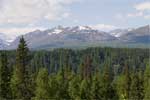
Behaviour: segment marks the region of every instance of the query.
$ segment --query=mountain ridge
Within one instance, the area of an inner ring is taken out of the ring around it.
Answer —
[[[149,43],[150,41],[150,26],[148,25],[137,28],[127,29],[119,29],[113,30],[109,32],[106,32],[94,29],[92,27],[86,26],[81,26],[67,27],[59,26],[49,29],[41,31],[42,30],[36,30],[23,35],[28,44],[30,48],[35,48],[45,46],[54,47],[62,47],[66,45],[72,45],[76,44],[77,45],[81,43],[86,44],[94,43],[98,43],[117,42],[115,41],[122,43]],[[14,49],[16,48],[18,43],[21,36],[19,36],[12,42],[8,45],[5,44],[6,49]],[[4,45],[0,36],[0,43],[2,43]]]

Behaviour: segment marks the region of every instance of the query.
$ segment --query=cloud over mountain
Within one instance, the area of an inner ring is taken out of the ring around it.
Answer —
[[[135,8],[138,10],[142,11],[146,10],[150,10],[150,2],[145,2],[135,5]]]
[[[114,30],[115,29],[119,27],[111,25],[103,24],[97,24],[95,25],[91,25],[92,28],[97,30],[106,31]]]
[[[0,18],[0,23],[5,23],[19,24],[21,23],[26,24],[36,22],[44,19],[49,21],[56,20],[62,17],[66,16],[66,12],[68,14],[66,7],[67,6],[71,4],[76,1],[80,1],[78,0],[0,0]],[[60,16],[61,15],[63,16]]]

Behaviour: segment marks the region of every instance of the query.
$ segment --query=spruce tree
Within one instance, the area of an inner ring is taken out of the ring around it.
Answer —
[[[21,37],[20,40],[20,42],[17,49],[16,56],[16,64],[14,69],[13,74],[11,81],[11,85],[13,93],[14,100],[15,99],[21,99],[28,100],[30,99],[32,95],[31,90],[31,85],[30,81],[31,82],[29,74],[29,66],[28,66],[30,58],[29,60],[29,50],[25,41],[23,37]]]
[[[138,98],[140,99],[144,99],[144,80],[143,76],[144,78],[144,73],[141,71],[140,70],[138,75],[139,79],[139,83],[138,86],[139,84],[138,92],[139,90]]]
[[[43,68],[44,69],[40,69],[37,76],[36,80],[36,84],[35,97],[34,99],[37,100],[44,100],[51,99],[49,92],[49,86],[48,81],[49,83],[48,73],[47,69]]]
[[[56,99],[56,96],[57,92],[59,89],[58,85],[59,85],[56,79],[56,74],[51,74],[49,78],[49,94],[51,98],[52,99]]]
[[[0,58],[0,98],[5,99],[11,99],[11,95],[10,82],[10,76],[11,78],[10,74],[11,76],[10,69],[8,66],[7,56],[5,51],[1,53],[3,54],[0,55],[1,60]]]
[[[129,71],[129,67],[126,63],[125,65],[124,70],[125,79],[124,82],[125,82],[124,86],[125,92],[124,90],[124,95],[125,99],[129,99],[130,98],[130,94],[131,80],[131,76]]]
[[[130,99],[137,100],[143,100],[144,96],[144,88],[143,79],[141,78],[139,73],[138,72],[134,74],[132,78],[131,88],[130,92],[131,91]]]
[[[107,100],[111,100],[109,99],[113,100],[115,100],[119,97],[118,96],[116,91],[112,85],[112,77],[113,79],[112,75],[112,71],[111,71],[109,66],[108,68],[108,64],[110,67],[110,62],[107,62],[106,66],[105,64],[105,67],[102,79],[102,83],[100,84],[102,84],[101,93],[100,93],[102,97],[102,99]]]
[[[91,87],[90,80],[86,79],[85,79],[81,81],[80,88],[80,92],[79,90],[80,95],[80,99],[90,100],[91,98]]]
[[[124,100],[126,98],[125,95],[125,89],[126,91],[125,87],[124,87],[126,82],[125,81],[125,76],[126,75],[122,74],[118,76],[117,76],[114,82],[116,83],[114,83],[115,87],[116,91],[117,89],[117,93],[118,95],[120,100]]]
[[[92,60],[89,55],[86,55],[83,63],[81,63],[80,68],[79,72],[80,71],[81,78],[84,79],[89,79],[89,81],[92,77],[93,71],[94,69],[92,65]]]
[[[80,86],[80,77],[79,79],[78,75],[74,76],[74,77],[70,82],[69,80],[69,84],[68,91],[71,98],[71,99],[76,100],[80,99],[80,92],[79,94]]]
[[[92,84],[91,89],[91,99],[96,99],[101,100],[102,98],[101,91],[102,85],[101,87],[102,77],[99,71],[98,70],[94,73],[96,74],[92,77],[92,82],[91,86]]]
[[[65,98],[70,99],[68,91],[68,79],[67,81],[64,77],[64,70],[62,70],[62,67],[57,73],[56,78],[58,85],[57,83],[58,89],[56,92],[56,99],[67,99]]]
[[[144,100],[149,100],[150,98],[150,61],[148,61],[147,65],[146,63],[146,68],[144,74],[144,92],[145,96],[144,94]]]

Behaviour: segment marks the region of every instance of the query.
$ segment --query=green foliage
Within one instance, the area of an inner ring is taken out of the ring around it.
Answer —
[[[139,73],[135,73],[132,78],[131,90],[130,93],[131,91],[130,99],[141,100],[144,98],[144,88],[143,84],[144,86],[142,78],[139,76]]]
[[[33,51],[29,52],[29,50],[24,39],[22,37],[18,46],[17,51],[7,51],[4,53],[1,51],[4,55],[1,56],[0,67],[0,83],[1,87],[0,94],[0,99],[8,99],[8,98],[12,99],[31,100],[31,99],[36,100],[63,100],[70,99],[75,100],[79,100],[83,99],[90,100],[96,99],[97,100],[131,100],[129,99],[138,100],[146,100],[150,99],[150,68],[149,59],[150,55],[148,55],[150,49],[141,49],[135,48],[137,49],[119,48],[89,48],[80,50],[62,49],[55,49],[51,51]],[[13,72],[11,76],[11,71]]]
[[[82,81],[80,85],[80,92],[79,90],[80,94],[80,98],[83,99],[90,100],[91,92],[90,93],[91,89],[90,81],[86,79],[82,80]]]
[[[68,91],[68,79],[64,77],[64,70],[61,69],[57,74],[57,76],[56,77],[58,90],[56,92],[56,99],[65,99],[65,98],[69,99],[70,97]]]
[[[148,59],[148,62],[146,66],[146,69],[144,75],[144,93],[145,95],[144,100],[146,100],[150,99],[150,63]]]
[[[30,99],[32,95],[31,92],[31,82],[29,72],[29,65],[28,67],[29,59],[29,51],[25,41],[23,37],[20,39],[20,43],[17,50],[16,57],[16,66],[14,66],[14,70],[11,81],[11,86],[13,94],[13,98],[16,99],[26,99],[24,100]]]
[[[101,85],[102,85],[101,89],[101,93],[102,99],[107,100],[111,99],[112,100],[116,100],[118,97],[117,93],[113,87],[112,82],[112,74],[109,67],[108,68],[106,64],[106,66],[103,74],[102,81]]]
[[[91,99],[98,99],[98,100],[102,99],[102,91],[101,93],[102,87],[102,76],[99,71],[98,72],[97,71],[95,75],[94,75],[92,79],[91,90]]]
[[[125,99],[130,99],[131,94],[130,96],[131,86],[131,75],[129,70],[129,66],[127,65],[125,65],[124,70],[125,79],[124,80],[124,89],[125,87],[124,95]]]
[[[49,87],[49,94],[51,98],[52,99],[56,99],[56,98],[57,94],[56,96],[58,90],[59,90],[58,84],[59,86],[57,79],[56,81],[56,76],[57,75],[53,74],[51,76],[50,74],[49,81],[49,85],[48,83]]]
[[[47,69],[43,68],[44,69],[40,69],[37,76],[36,81],[36,83],[35,96],[34,100],[49,99],[51,98],[49,92],[49,83],[48,85],[49,79],[48,81],[49,77],[48,79],[48,73]]]
[[[79,93],[80,87],[80,81],[81,81],[79,77],[80,76],[74,76],[73,78],[69,83],[68,91],[71,98],[72,99],[76,100],[77,98],[77,100],[80,99],[80,91]]]
[[[0,98],[7,99],[11,99],[10,82],[10,76],[11,78],[10,68],[8,66],[8,62],[6,52],[4,51],[0,56],[1,60],[0,58]]]
[[[118,95],[120,100],[122,100],[126,99],[126,91],[127,93],[125,86],[126,84],[125,79],[125,75],[121,74],[122,75],[117,76],[114,84],[115,84],[117,92]]]

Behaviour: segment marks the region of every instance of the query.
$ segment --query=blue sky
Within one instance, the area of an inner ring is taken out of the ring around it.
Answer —
[[[94,28],[105,31],[108,31],[117,28],[124,28],[137,27],[145,25],[150,24],[150,0],[0,0],[0,32],[6,33],[6,34],[11,36],[15,36],[26,33],[26,32],[35,30],[36,29],[44,29],[54,27],[59,25],[68,26],[85,25],[89,25]]]
[[[138,13],[138,11],[133,7],[136,5],[146,2],[148,2],[148,0],[147,1],[145,0],[84,0],[84,2],[73,4],[75,5],[70,6],[70,8],[72,12],[74,15],[74,19],[77,19],[79,22],[77,24],[85,25],[92,24],[101,24],[112,25],[120,27],[137,27],[142,25],[149,24],[150,22],[150,18],[148,19],[142,17],[144,16],[136,16],[131,18],[127,17],[127,14],[133,13]],[[122,18],[118,18],[119,14]],[[76,24],[74,23],[70,23],[66,22],[69,24]],[[150,10],[149,13],[150,15]]]

